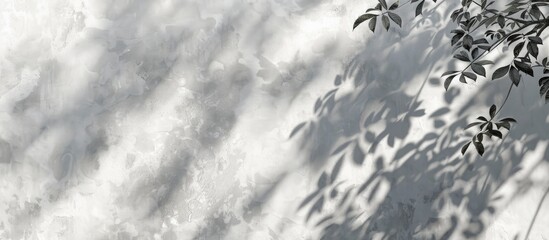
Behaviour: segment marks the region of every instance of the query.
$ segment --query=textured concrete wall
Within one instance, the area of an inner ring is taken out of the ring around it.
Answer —
[[[0,8],[0,239],[320,239],[527,239],[549,239],[548,177],[549,109],[537,96],[537,81],[528,78],[514,91],[501,114],[515,117],[519,122],[505,138],[488,145],[484,158],[470,152],[462,157],[459,150],[466,138],[464,127],[493,103],[500,105],[510,83],[505,79],[486,85],[484,79],[468,85],[456,83],[445,93],[439,78],[441,72],[462,66],[450,58],[448,17],[451,1],[430,5],[423,19],[411,21],[412,16],[403,12],[404,28],[370,34],[365,26],[351,32],[352,21],[371,5],[366,1],[322,0],[236,0],[232,1],[58,0],[2,0]]]

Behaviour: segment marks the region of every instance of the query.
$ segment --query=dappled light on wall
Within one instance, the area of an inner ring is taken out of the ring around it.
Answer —
[[[512,3],[510,12],[494,14],[506,6],[498,1],[389,1],[321,0],[211,1],[189,0],[146,1],[142,0],[25,1],[7,0],[0,7],[0,148],[0,213],[0,239],[396,239],[540,239],[549,237],[547,213],[549,107],[543,103],[548,93],[545,2],[533,1],[526,7]],[[503,42],[492,54],[488,45]]]

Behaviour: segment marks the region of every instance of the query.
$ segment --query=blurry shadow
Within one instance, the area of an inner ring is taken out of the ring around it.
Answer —
[[[10,164],[12,174],[18,174],[23,165],[29,164],[23,161],[36,144],[54,149],[41,170],[46,169],[41,177],[49,181],[29,202],[41,202],[43,212],[52,209],[74,189],[92,178],[101,168],[105,168],[104,157],[112,148],[118,148],[117,143],[124,118],[152,112],[152,108],[161,108],[175,96],[182,92],[186,99],[177,99],[175,105],[177,124],[167,132],[159,154],[149,163],[136,160],[136,153],[127,153],[127,159],[107,159],[111,163],[125,160],[129,178],[111,186],[119,194],[113,201],[117,209],[114,214],[121,222],[104,224],[110,229],[129,224],[137,228],[139,237],[148,238],[161,231],[162,224],[178,211],[191,213],[180,217],[179,222],[188,221],[194,210],[198,223],[204,217],[207,228],[216,228],[216,232],[222,233],[234,225],[234,221],[224,221],[215,214],[233,215],[233,210],[222,207],[228,201],[236,201],[225,194],[227,190],[210,186],[231,179],[230,184],[219,187],[235,187],[232,192],[237,198],[252,195],[244,207],[253,213],[270,198],[279,181],[275,181],[266,191],[250,189],[251,193],[240,190],[237,182],[233,182],[239,163],[229,163],[214,156],[220,144],[229,137],[238,120],[237,109],[246,103],[256,73],[248,66],[241,63],[244,54],[240,50],[242,31],[237,24],[248,21],[250,10],[236,3],[218,19],[201,16],[200,3],[177,1],[168,9],[155,2],[139,1],[126,1],[114,4],[105,10],[100,20],[109,24],[103,29],[88,27],[83,30],[83,37],[68,49],[79,53],[73,66],[62,65],[54,60],[44,63],[38,84],[29,95],[13,104],[9,117],[15,121],[30,122],[37,111],[41,114],[36,123],[28,124],[30,129],[22,145],[12,139],[0,139],[0,164]],[[37,216],[26,216],[27,209],[18,208],[10,211],[10,215],[22,215],[13,219],[14,229],[7,229],[7,235],[16,238],[27,231],[21,219],[35,220]],[[312,78],[309,73],[299,81],[285,86],[289,93],[278,97],[292,99]],[[154,150],[154,139],[147,139],[151,135],[143,134],[136,139],[136,149],[144,151]],[[275,34],[281,29],[267,29],[265,34],[254,40],[257,45],[262,47],[270,34]],[[296,61],[284,63],[288,71],[302,71],[304,62]],[[74,82],[74,86],[66,83],[71,71],[88,73]],[[215,205],[204,204],[194,208],[189,203],[202,197]],[[114,231],[105,234],[104,238],[121,238],[121,233]],[[257,19],[258,28],[264,28],[262,19]],[[281,87],[274,84],[265,91]],[[88,64],[82,68],[80,61]],[[89,57],[97,61],[91,63]]]
[[[149,42],[147,38],[127,39],[128,35],[135,34],[140,28],[159,33],[161,28],[146,18],[132,19],[133,15],[148,16],[152,8],[152,2],[134,1],[125,5],[120,3],[114,8],[123,6],[108,17],[112,24],[110,28],[98,29],[89,27],[81,30],[83,37],[67,48],[82,55],[74,57],[74,63],[64,61],[63,65],[55,60],[46,61],[40,68],[42,72],[32,92],[23,99],[13,103],[9,117],[16,121],[31,123],[22,144],[21,141],[12,141],[9,153],[11,170],[15,175],[24,169],[25,165],[37,164],[28,162],[28,157],[38,147],[52,148],[51,154],[38,158],[37,162],[44,161],[44,165],[41,170],[47,172],[35,177],[46,184],[39,191],[33,192],[34,198],[28,202],[40,202],[43,212],[55,207],[60,200],[65,199],[67,192],[92,178],[102,165],[100,158],[111,146],[116,145],[116,127],[120,119],[120,114],[141,110],[146,103],[151,101],[151,96],[162,91],[167,99],[174,91],[165,91],[164,86],[169,82],[168,78],[177,59],[171,58],[168,53],[179,49],[176,45],[166,46],[165,44],[176,42],[184,42],[188,36],[182,35],[173,38],[168,33],[158,37],[162,42]],[[162,205],[169,200],[180,179],[189,160],[182,157],[182,161],[171,161],[158,179],[168,187],[164,195],[158,198],[158,205]],[[13,224],[14,229],[8,230],[8,235],[17,238],[28,227],[18,222]],[[66,82],[72,71],[80,72],[84,76],[80,76],[71,83]],[[29,122],[29,118],[37,121]]]
[[[542,205],[543,205],[545,199],[549,193],[549,188],[547,188],[539,202],[539,203],[537,207],[534,215],[530,223],[529,227],[527,231],[524,239],[526,240],[529,239],[529,236],[532,229],[536,220],[538,214],[540,210]]]

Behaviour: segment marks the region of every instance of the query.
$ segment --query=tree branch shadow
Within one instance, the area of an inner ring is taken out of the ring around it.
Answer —
[[[528,152],[536,150],[537,144],[548,140],[544,134],[548,110],[534,103],[541,101],[536,98],[521,99],[528,109],[516,105],[521,102],[515,93],[509,101],[514,102],[501,113],[521,116],[518,126],[513,128],[501,141],[495,141],[481,158],[471,151],[461,157],[460,149],[471,134],[463,130],[471,115],[479,112],[479,106],[487,106],[501,99],[501,91],[508,82],[499,81],[484,85],[463,105],[457,100],[464,88],[452,87],[444,94],[439,79],[421,77],[440,70],[456,68],[451,62],[445,67],[438,64],[448,52],[440,43],[444,41],[441,34],[450,30],[433,27],[401,34],[402,39],[395,39],[393,32],[373,37],[358,55],[334,81],[335,88],[317,100],[314,110],[316,117],[297,126],[291,134],[300,138],[298,143],[314,169],[321,172],[316,186],[297,208],[303,212],[305,221],[318,230],[320,239],[449,239],[453,238],[474,239],[483,237],[483,233],[496,216],[504,198],[499,191],[503,186],[511,184],[521,170],[522,160]],[[427,22],[440,22],[441,15],[436,8],[421,20]],[[537,91],[533,83],[526,83],[524,90]],[[520,122],[536,121],[536,129],[529,124]],[[545,150],[543,160],[549,153]],[[430,69],[426,75],[423,69]]]

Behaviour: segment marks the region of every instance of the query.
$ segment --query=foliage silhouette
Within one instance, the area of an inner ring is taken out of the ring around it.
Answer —
[[[318,228],[321,239],[481,239],[491,220],[504,205],[505,198],[500,192],[504,185],[511,184],[510,178],[518,178],[526,183],[530,181],[528,171],[523,176],[521,162],[527,153],[536,149],[537,143],[549,140],[544,133],[548,129],[545,118],[548,109],[536,105],[536,98],[520,104],[510,90],[516,86],[512,81],[510,89],[507,82],[497,81],[482,85],[475,96],[464,103],[458,112],[450,111],[462,90],[443,82],[447,90],[439,96],[429,96],[428,99],[445,99],[434,109],[426,108],[422,91],[427,84],[440,86],[438,79],[424,79],[419,89],[413,88],[415,82],[408,80],[425,74],[418,66],[437,71],[436,62],[443,60],[445,53],[436,38],[441,29],[425,28],[416,37],[408,32],[399,32],[403,38],[391,40],[392,35],[378,36],[383,38],[370,41],[347,66],[344,73],[335,77],[334,88],[318,99],[313,108],[315,117],[296,126],[289,137],[301,139],[301,149],[308,149],[310,161],[318,163],[321,169],[316,186],[297,207],[307,222]],[[380,0],[378,6],[358,18],[353,27],[367,21],[370,30],[375,31],[377,18],[387,30],[391,23],[384,16],[398,25],[403,23],[387,14],[400,8]],[[446,78],[476,79],[486,75],[488,62],[478,58],[470,62],[466,69],[445,74]],[[474,50],[488,52],[496,49],[484,50],[478,42],[466,40],[464,35],[453,44],[460,51],[468,48],[468,56],[472,55]],[[543,130],[533,130],[531,126],[518,124],[508,131],[516,119],[498,116],[510,112],[502,108],[506,104],[518,117],[519,122],[533,122]],[[435,23],[443,18],[434,7],[412,27],[421,28],[422,19]],[[479,121],[468,124],[469,114],[476,114],[479,103],[489,104],[487,115],[478,117]],[[493,135],[501,141],[500,145],[483,145],[482,140]],[[421,135],[413,131],[417,122],[432,126],[432,130],[423,129]],[[399,44],[397,52],[392,49],[385,55],[375,53],[392,44]],[[418,54],[427,54],[426,59],[406,65],[408,58],[416,60]],[[422,12],[424,1],[417,1],[416,15]],[[513,80],[509,69],[505,74],[500,71],[496,74],[499,78],[506,76]],[[516,67],[519,75],[529,73],[520,69],[513,59],[510,64]],[[480,133],[471,133],[463,130],[480,126]],[[527,89],[535,88],[530,80],[521,84]],[[471,144],[477,150],[477,154],[465,152]],[[501,96],[504,100],[499,107],[492,103]],[[376,59],[384,59],[384,66],[377,65]],[[521,191],[528,191],[532,186],[524,185]],[[463,1],[460,9],[467,8],[467,1]],[[455,68],[461,64],[450,65],[441,68]],[[416,52],[431,47],[430,52]],[[509,38],[501,33],[497,39]],[[417,94],[410,94],[410,89],[416,89]],[[361,174],[352,177],[348,172]],[[542,155],[549,156],[546,148]],[[540,162],[548,161],[543,156]],[[452,32],[451,40],[457,33]],[[519,139],[529,139],[525,143]]]
[[[512,58],[493,72],[491,79],[494,80],[508,76],[511,82],[507,95],[509,95],[513,87],[519,85],[524,74],[539,79],[539,94],[544,98],[546,103],[549,102],[549,68],[548,57],[540,55],[539,47],[544,45],[542,37],[549,25],[549,20],[543,12],[547,12],[549,2],[538,0],[526,0],[499,1],[481,0],[462,0],[460,6],[452,12],[451,17],[456,26],[452,33],[451,45],[454,50],[454,58],[466,63],[465,67],[460,70],[451,70],[442,74],[445,89],[447,89],[455,78],[465,84],[468,80],[477,81],[480,77],[487,78],[485,66],[495,64],[489,58],[490,53],[497,49],[503,49],[503,55],[509,55],[512,48]],[[369,27],[371,31],[375,31],[378,19],[381,18],[383,27],[388,30],[390,26],[389,18],[398,25],[402,26],[402,21],[396,12],[401,8],[409,4],[415,4],[415,17],[421,15],[426,0],[412,0],[399,5],[399,0],[390,5],[384,0],[380,0],[375,7],[369,9],[354,22],[353,29],[357,27],[362,23],[369,21]],[[479,117],[482,122],[473,123],[470,127],[478,125],[479,130],[463,147],[463,154],[472,142],[480,156],[484,153],[483,136],[502,138],[502,128],[509,130],[510,124],[516,122],[513,118],[505,118],[497,122],[493,118],[500,112],[494,110],[497,106],[491,105],[489,118]],[[504,101],[499,108],[501,110],[506,101]],[[499,59],[505,56],[494,56]],[[533,71],[537,68],[543,71]],[[501,7],[502,2],[507,4]]]

